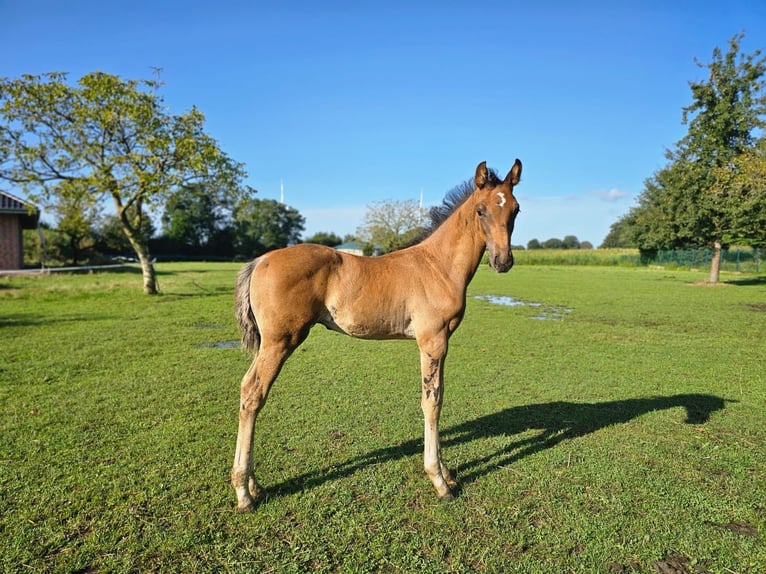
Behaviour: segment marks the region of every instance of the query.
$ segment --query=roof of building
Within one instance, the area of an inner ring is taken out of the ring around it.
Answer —
[[[353,242],[348,242],[337,245],[335,247],[336,250],[359,250],[359,251],[363,250],[363,245],[359,243],[351,241]]]
[[[0,190],[0,214],[16,214],[20,216],[21,223],[23,228],[34,228],[38,225],[39,211],[36,206],[21,199],[7,192]]]

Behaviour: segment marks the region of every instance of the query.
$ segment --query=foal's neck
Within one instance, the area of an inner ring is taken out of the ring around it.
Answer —
[[[430,253],[432,261],[441,265],[446,273],[453,282],[465,288],[472,278],[480,262],[486,247],[486,243],[475,212],[475,199],[471,196],[434,231],[422,244],[423,248]]]

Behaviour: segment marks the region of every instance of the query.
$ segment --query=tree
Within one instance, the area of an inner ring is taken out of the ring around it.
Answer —
[[[333,247],[342,243],[343,243],[343,239],[339,236],[333,233],[329,232],[322,232],[320,231],[309,237],[304,241],[307,243],[314,243],[328,246]]]
[[[379,246],[386,252],[401,248],[412,242],[419,235],[423,232],[425,223],[425,213],[416,200],[389,200],[375,203],[368,206],[364,219],[365,223],[357,230],[357,234],[362,242],[370,243]]]
[[[95,234],[96,238],[94,246],[96,250],[102,254],[113,255],[126,255],[133,251],[131,244],[124,232],[122,223],[120,218],[112,213],[101,218],[100,224],[96,226]],[[155,232],[154,224],[152,222],[151,218],[145,217],[137,227],[137,232],[140,236],[141,243],[148,244]],[[128,212],[127,216],[132,220],[136,217]]]
[[[757,145],[736,157],[730,165],[717,170],[714,174],[716,183],[715,188],[732,198],[733,223],[732,227],[736,234],[731,236],[732,242],[747,243],[754,247],[766,247],[766,136],[758,141]]]
[[[539,240],[535,238],[534,238],[527,242],[527,249],[530,250],[540,249],[543,247],[542,246]]]
[[[50,224],[44,221],[40,221],[37,229],[27,229],[23,230],[24,263],[29,266],[38,265],[44,267],[48,266],[52,263],[65,263],[65,258],[61,249],[66,247],[66,239],[58,230],[51,229]]]
[[[743,34],[738,34],[729,41],[729,51],[725,54],[715,47],[711,63],[697,65],[710,71],[708,79],[690,83],[692,103],[683,109],[682,122],[688,126],[688,132],[667,155],[670,163],[645,182],[645,189],[639,198],[639,204],[632,214],[635,219],[639,247],[644,253],[659,249],[710,246],[713,250],[709,282],[716,283],[719,279],[721,248],[736,238],[749,241],[746,222],[738,215],[741,210],[740,188],[728,184],[735,180],[741,157],[754,147],[754,134],[765,125],[763,119],[766,109],[763,77],[766,70],[766,59],[760,57],[760,50],[748,55],[739,55],[739,49]]]
[[[17,186],[30,197],[37,200],[63,195],[80,198],[84,205],[96,205],[106,198],[111,199],[123,231],[141,263],[145,293],[157,294],[157,283],[147,244],[140,232],[149,210],[163,203],[170,192],[184,185],[203,183],[207,186],[237,189],[245,174],[242,165],[232,161],[204,131],[204,115],[195,108],[180,115],[170,115],[158,93],[160,82],[140,80],[123,80],[117,76],[96,72],[83,76],[74,86],[66,83],[67,74],[24,75],[18,79],[0,79],[0,178]]]
[[[161,220],[165,239],[169,239],[184,250],[195,253],[207,253],[232,252],[231,239],[232,214],[233,208],[232,201],[241,196],[240,190],[235,190],[220,188],[211,188],[200,183],[183,186],[171,193],[165,203],[164,210]],[[248,192],[252,194],[257,192],[248,188]]]
[[[238,254],[248,257],[259,255],[267,251],[288,246],[299,242],[305,225],[305,218],[295,209],[272,199],[258,199],[251,197],[245,197],[235,206],[234,213],[235,247]]]
[[[221,216],[213,197],[200,184],[194,184],[181,187],[170,194],[166,201],[161,219],[163,233],[168,237],[188,246],[199,248],[207,244],[219,227]]]
[[[580,249],[580,242],[576,236],[572,235],[566,235],[562,241],[561,247],[564,249]]]
[[[635,215],[632,210],[610,226],[610,231],[604,239],[599,247],[600,249],[611,248],[637,248]]]
[[[73,265],[78,265],[82,251],[93,246],[94,224],[98,216],[98,206],[83,202],[81,197],[76,195],[72,196],[62,194],[53,205],[53,210],[56,216],[57,222],[56,229],[68,239],[68,249]],[[84,243],[89,237],[91,241],[89,246]]]
[[[545,249],[563,249],[563,240],[556,238],[549,238],[542,243],[542,247]]]

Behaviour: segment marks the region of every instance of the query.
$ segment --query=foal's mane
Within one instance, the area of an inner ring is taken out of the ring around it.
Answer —
[[[441,204],[432,207],[429,211],[429,221],[421,234],[409,244],[413,245],[421,242],[427,238],[438,228],[474,193],[475,189],[474,178],[469,178],[451,189],[446,194]],[[488,171],[488,178],[487,185],[496,186],[502,183],[495,170],[490,168]]]

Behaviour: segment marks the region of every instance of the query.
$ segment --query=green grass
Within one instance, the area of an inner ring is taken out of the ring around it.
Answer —
[[[505,276],[481,268],[470,288],[466,319],[452,340],[446,368],[447,388],[442,421],[443,455],[462,485],[457,500],[441,504],[422,470],[422,436],[417,349],[413,342],[361,342],[318,328],[287,363],[256,426],[255,473],[272,494],[252,515],[238,515],[228,481],[236,434],[239,381],[250,361],[240,350],[210,345],[237,339],[231,297],[238,264],[160,264],[161,297],[143,296],[137,272],[0,278],[0,572],[102,572],[653,572],[658,561],[675,562],[678,572],[766,572],[766,379],[764,368],[766,329],[766,276],[724,274],[722,287],[699,286],[707,273],[640,268],[527,266],[520,264]],[[490,294],[572,309],[559,320],[534,320],[540,308],[497,306],[474,297]]]

